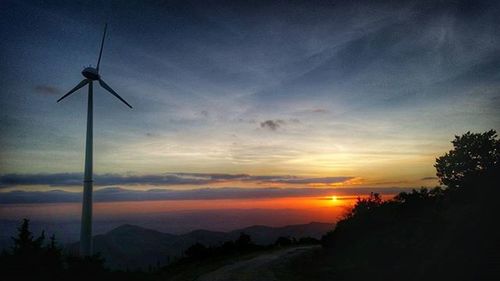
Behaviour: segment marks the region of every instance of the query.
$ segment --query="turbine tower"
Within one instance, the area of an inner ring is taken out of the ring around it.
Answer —
[[[107,25],[106,23],[104,30],[98,59],[96,69],[90,66],[83,69],[82,74],[85,78],[77,85],[66,94],[56,101],[59,102],[81,88],[88,84],[87,125],[86,136],[85,160],[83,190],[83,198],[81,222],[80,245],[80,256],[88,256],[92,255],[92,203],[93,181],[93,82],[98,81],[101,87],[102,87],[132,109],[132,106],[115,92],[114,90],[105,83],[99,74],[99,68],[107,29]]]

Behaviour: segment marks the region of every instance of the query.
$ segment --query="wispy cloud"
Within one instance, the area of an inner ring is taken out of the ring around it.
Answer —
[[[140,175],[135,176],[115,174],[107,174],[95,175],[95,181],[96,185],[136,185],[140,184],[155,185],[200,185],[238,181],[245,182],[270,183],[291,184],[329,184],[345,182],[354,178],[350,176],[328,177],[308,178],[289,175],[260,175],[238,174],[210,173],[166,173],[162,174]],[[0,176],[0,186],[7,187],[29,185],[71,186],[81,185],[83,175],[80,173],[57,173],[53,174],[8,174]]]
[[[266,120],[260,123],[260,127],[266,129],[268,129],[272,131],[275,131],[282,127],[286,125],[298,124],[302,122],[299,119],[295,118],[291,118],[286,120],[280,119],[270,120]]]
[[[335,177],[313,178],[304,178],[294,177],[291,177],[287,178],[281,178],[269,180],[271,182],[281,183],[292,184],[325,184],[342,183],[355,178],[353,177]]]
[[[50,85],[38,85],[36,86],[35,86],[34,90],[39,93],[49,95],[58,95],[62,93],[62,91],[58,88],[54,86]]]

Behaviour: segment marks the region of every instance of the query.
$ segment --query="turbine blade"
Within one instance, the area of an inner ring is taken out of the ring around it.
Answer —
[[[121,97],[110,87],[101,79],[99,79],[99,82],[102,87],[113,95],[124,103],[130,108],[132,108],[132,106],[126,101]]]
[[[106,22],[104,29],[104,31],[102,39],[100,51],[97,64],[96,70],[99,71],[99,68],[102,54],[103,48],[104,43],[106,34],[107,27],[107,23]]]
[[[85,79],[83,80],[71,90],[66,94],[56,101],[59,102],[76,91],[86,85],[90,81],[87,79]]]

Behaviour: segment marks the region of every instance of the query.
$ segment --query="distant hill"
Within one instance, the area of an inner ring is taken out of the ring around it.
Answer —
[[[312,222],[307,224],[293,225],[281,227],[271,227],[258,225],[236,230],[229,232],[220,232],[204,230],[195,230],[185,234],[177,235],[165,233],[154,230],[128,224],[120,226],[104,234],[94,236],[94,251],[101,253],[110,267],[135,269],[136,268],[145,268],[149,265],[166,264],[173,258],[181,256],[188,247],[198,242],[208,246],[221,244],[226,241],[237,239],[241,232],[248,234],[256,244],[265,245],[274,243],[279,236],[288,236],[297,238],[308,237],[321,238],[322,235],[333,229],[333,224],[325,223]],[[67,248],[69,252],[77,252],[80,243],[72,243]]]

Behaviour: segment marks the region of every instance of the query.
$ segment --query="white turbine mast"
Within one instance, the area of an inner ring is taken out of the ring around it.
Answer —
[[[82,74],[85,78],[77,85],[66,94],[56,101],[59,102],[83,87],[88,84],[87,126],[86,133],[85,164],[84,170],[83,193],[83,198],[81,222],[80,243],[80,256],[92,256],[92,208],[93,178],[93,82],[98,81],[101,87],[113,95],[129,107],[132,108],[132,106],[115,92],[111,87],[106,84],[99,74],[99,68],[107,29],[107,25],[106,23],[104,30],[98,59],[96,69],[90,66],[83,69]]]

